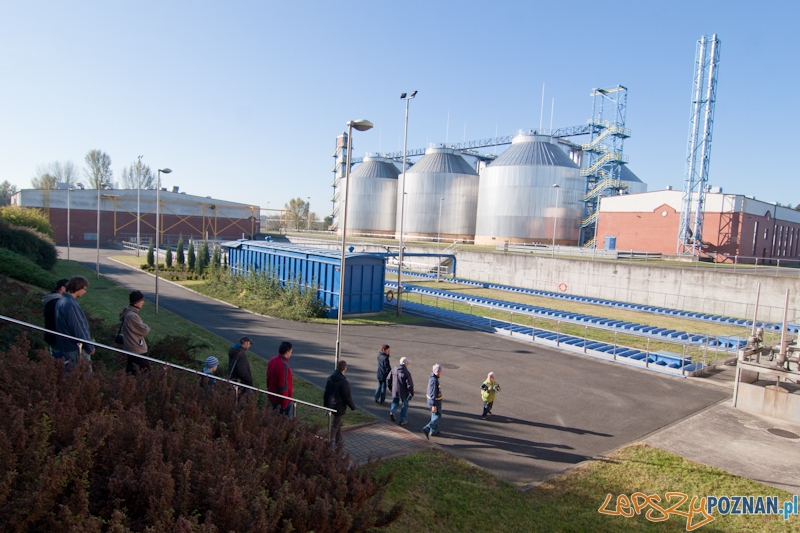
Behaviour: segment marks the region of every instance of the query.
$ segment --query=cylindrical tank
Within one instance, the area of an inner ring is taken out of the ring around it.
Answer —
[[[645,183],[629,169],[627,165],[621,165],[620,170],[620,181],[627,184],[628,186],[626,190],[627,194],[633,194],[647,192],[647,184]]]
[[[348,212],[347,229],[348,233],[368,233],[393,236],[395,232],[399,169],[392,161],[377,154],[367,154],[360,165],[351,170],[349,180],[352,184],[348,200]],[[344,197],[348,184],[346,179],[341,179],[342,186],[338,198],[340,205],[338,212],[343,213]]]
[[[520,132],[512,140],[512,145],[481,172],[475,243],[482,245],[493,245],[508,241],[512,243],[533,242],[552,243],[555,234],[556,244],[577,245],[579,237],[580,223],[584,207],[583,198],[587,181],[580,176],[580,169],[550,136],[529,134]]]
[[[459,151],[440,145],[431,145],[420,160],[406,171],[405,191],[406,195],[404,233],[406,237],[429,237],[435,239],[439,237],[443,240],[467,239],[471,240],[474,236],[479,183],[479,176],[472,166],[462,157]],[[402,193],[398,190],[396,235],[399,239]]]

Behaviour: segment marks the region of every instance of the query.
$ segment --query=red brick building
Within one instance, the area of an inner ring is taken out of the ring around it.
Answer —
[[[161,190],[160,195],[160,242],[175,245],[181,235],[187,239],[232,240],[257,234],[260,230],[260,206],[243,204]],[[55,231],[57,245],[67,245],[68,218],[72,245],[97,245],[98,190],[45,190],[31,189],[19,191],[10,199],[13,205],[41,208],[48,216]],[[118,244],[124,241],[135,242],[137,233],[137,190],[101,190],[100,205],[100,244]],[[156,190],[142,190],[139,205],[141,242],[146,243],[155,238],[156,214]]]
[[[790,259],[800,258],[800,212],[745,196],[719,193],[707,193],[706,198],[702,240],[704,244],[703,252],[719,261],[734,261],[735,255],[741,263],[749,258]],[[616,250],[648,251],[674,255],[677,249],[677,238],[680,222],[683,192],[674,190],[663,190],[643,193],[602,198],[600,205],[597,229],[597,248],[605,247],[607,237],[616,238]]]

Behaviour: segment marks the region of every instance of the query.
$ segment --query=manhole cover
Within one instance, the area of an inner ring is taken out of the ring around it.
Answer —
[[[767,430],[771,434],[785,438],[792,439],[800,439],[800,435],[789,431],[777,428],[771,428]]]
[[[457,369],[461,368],[457,365],[449,363],[445,363],[441,364],[442,367],[448,369]]]

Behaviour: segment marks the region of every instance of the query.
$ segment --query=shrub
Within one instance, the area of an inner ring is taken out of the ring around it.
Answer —
[[[25,257],[8,249],[0,248],[0,273],[11,278],[40,287],[51,291],[57,282],[55,275],[45,270]]]
[[[146,257],[147,262],[147,266],[154,267],[155,263],[154,252],[154,245],[152,239],[149,244]]]
[[[28,359],[28,339],[22,337],[2,355],[0,370],[0,436],[0,471],[5,472],[0,499],[0,531],[173,531],[207,533],[215,531],[269,531],[362,532],[391,523],[401,512],[397,504],[386,513],[379,509],[389,480],[376,477],[374,463],[358,469],[316,435],[317,428],[308,428],[258,405],[250,394],[236,399],[232,388],[219,384],[210,391],[198,386],[197,376],[159,367],[136,376],[98,370],[90,374],[82,367],[66,374],[55,360],[40,351],[37,360]]]
[[[168,245],[165,257],[166,266],[170,269],[173,265],[173,255],[171,249],[171,245]]]
[[[221,265],[221,254],[219,246],[215,246],[211,261],[212,265],[216,268],[219,268]]]
[[[52,239],[56,237],[49,219],[38,209],[9,205],[0,208],[0,218],[15,226],[31,228]]]
[[[0,313],[9,317],[44,327],[43,308],[41,301],[42,294],[33,288],[11,280],[4,276],[0,276]],[[15,338],[24,332],[25,328],[6,321],[0,321],[0,351],[5,350],[10,344],[14,342]],[[37,349],[46,347],[43,338],[43,334],[34,333],[32,337],[34,341],[33,347]],[[8,251],[0,249],[0,269],[10,260],[4,253]],[[46,289],[51,290],[55,285],[55,277],[52,282]]]
[[[187,261],[189,270],[194,270],[195,268],[197,258],[195,252],[194,243],[190,239],[187,254]]]
[[[183,237],[181,235],[177,244],[176,254],[177,264],[181,266],[185,265],[184,244]]]
[[[46,270],[51,270],[56,264],[58,255],[55,244],[51,238],[29,227],[11,225],[3,219],[0,219],[0,248],[5,248],[24,256]]]

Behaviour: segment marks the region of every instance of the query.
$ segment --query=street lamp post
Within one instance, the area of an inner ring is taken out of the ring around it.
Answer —
[[[138,156],[137,171],[137,236],[136,240],[137,250],[137,256],[140,256],[141,243],[140,236],[140,199],[141,177],[141,160],[143,155]]]
[[[158,169],[157,185],[156,190],[156,231],[155,254],[155,314],[158,314],[159,304],[158,282],[159,278],[159,257],[160,235],[160,223],[159,219],[160,209],[160,173],[168,174],[172,172],[172,170],[168,168]]]
[[[68,249],[67,260],[70,260],[71,238],[71,227],[70,220],[71,202],[70,193],[73,189],[71,186],[67,188],[67,201],[68,205],[67,214],[67,241]]]
[[[112,185],[108,182],[103,182],[98,179],[97,188],[97,225],[96,232],[97,230],[96,239],[97,244],[96,255],[96,279],[99,279],[100,273],[100,218],[101,196],[101,190]]]
[[[400,229],[400,237],[398,261],[397,313],[398,318],[402,315],[402,272],[404,239],[404,218],[405,196],[406,161],[407,145],[407,136],[408,124],[409,104],[410,100],[414,98],[418,91],[413,91],[408,97],[406,93],[401,93],[401,99],[406,101],[404,139],[402,167],[401,204]]]
[[[440,276],[441,258],[440,253],[441,231],[441,227],[442,205],[445,198],[441,196],[440,200],[439,213],[438,225],[437,238],[437,282],[440,281]]]
[[[559,194],[559,190],[560,188],[558,184],[553,184],[553,188],[555,188],[556,192],[556,197],[555,212],[553,233],[552,248],[552,256],[554,257],[555,246],[556,238],[556,233],[558,218]]]
[[[311,220],[310,201],[310,197],[307,197],[308,200],[307,205],[307,230],[311,230]]]
[[[338,366],[341,354],[341,345],[345,282],[346,240],[347,214],[349,190],[350,188],[349,180],[352,145],[352,130],[362,131],[366,131],[372,128],[373,124],[367,120],[362,119],[347,122],[348,130],[347,156],[345,170],[345,183],[344,212],[343,217],[340,268],[339,291],[337,327],[337,335],[336,339],[334,369]]]

